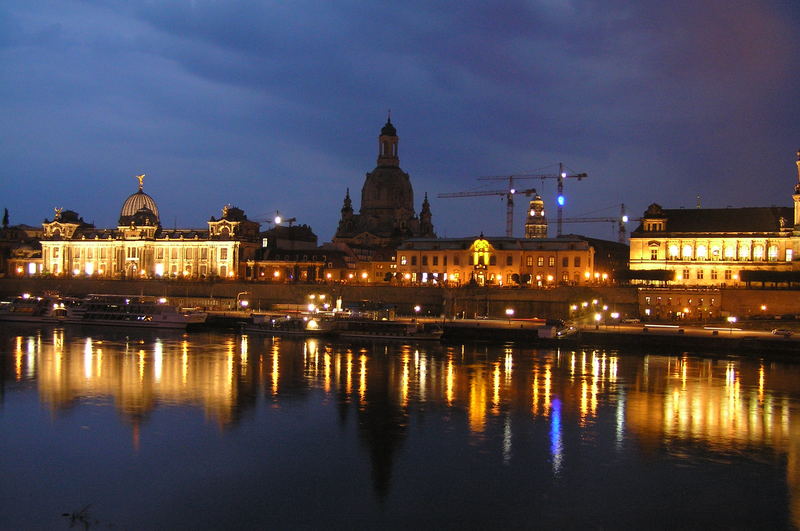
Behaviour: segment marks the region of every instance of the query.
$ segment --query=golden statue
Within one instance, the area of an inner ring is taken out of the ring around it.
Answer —
[[[61,218],[61,214],[63,210],[63,207],[54,207],[54,211],[55,213],[54,217],[54,221],[58,220]]]
[[[140,175],[139,175],[134,176],[138,179],[139,183],[139,190],[142,191],[143,189],[143,182],[145,175],[146,174],[142,174]]]

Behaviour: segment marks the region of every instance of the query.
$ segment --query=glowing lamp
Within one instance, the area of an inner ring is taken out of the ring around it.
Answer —
[[[563,195],[559,195],[557,198],[557,202],[559,206],[564,206],[565,202],[565,198]]]

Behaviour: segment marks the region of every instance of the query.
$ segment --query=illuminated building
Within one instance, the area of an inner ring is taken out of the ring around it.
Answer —
[[[375,169],[367,174],[361,193],[361,206],[358,214],[354,213],[348,188],[341,211],[341,217],[333,242],[364,247],[385,247],[394,245],[403,239],[413,237],[435,237],[429,203],[426,195],[418,218],[413,207],[413,189],[408,174],[399,167],[398,145],[399,139],[395,128],[389,119],[382,129],[379,138],[379,153]]]
[[[531,239],[538,238],[547,238],[548,223],[545,214],[544,203],[540,195],[536,194],[530,202],[525,225],[525,238]]]
[[[630,269],[634,272],[631,277],[643,279],[670,281],[680,284],[702,286],[737,285],[742,282],[759,281],[798,282],[800,269],[800,152],[798,152],[798,180],[793,193],[794,207],[769,207],[706,209],[663,209],[660,205],[652,204],[643,215],[640,226],[630,234]]]
[[[577,236],[568,236],[557,238],[518,239],[504,237],[487,239],[482,235],[477,238],[409,239],[399,246],[396,252],[396,277],[401,281],[416,283],[444,283],[455,285],[474,283],[481,285],[525,285],[543,287],[562,285],[585,285],[609,282],[612,272],[596,262],[599,241]],[[614,245],[627,252],[625,246],[611,242],[603,242]]]
[[[161,225],[158,209],[153,199],[143,191],[143,175],[139,177],[139,190],[124,201],[117,228],[99,229],[86,222],[73,211],[56,209],[54,218],[43,222],[42,250],[43,272],[56,275],[109,278],[238,278],[242,276],[243,263],[254,256],[259,244],[259,223],[249,220],[240,208],[225,206],[219,219],[212,217],[207,223],[209,229],[164,229]]]

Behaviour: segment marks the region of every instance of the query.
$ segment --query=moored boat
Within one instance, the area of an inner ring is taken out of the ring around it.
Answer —
[[[280,335],[317,336],[326,335],[335,332],[334,321],[330,319],[322,318],[311,315],[298,315],[294,316],[288,315],[254,314],[252,317],[252,322],[245,325],[242,330],[249,333],[260,333]]]
[[[182,311],[178,308],[168,303],[166,298],[140,296],[103,294],[90,294],[79,305],[68,312],[67,322],[92,325],[104,325],[134,327],[184,329],[188,326],[203,324],[207,318],[207,313]]]
[[[56,296],[35,296],[27,293],[13,299],[0,301],[0,321],[43,323],[50,323],[67,322],[72,308],[79,304],[79,299],[63,298]]]
[[[422,322],[354,319],[343,319],[336,322],[336,333],[342,338],[401,340],[427,340],[436,341],[440,340],[443,334],[443,330],[438,324]]]

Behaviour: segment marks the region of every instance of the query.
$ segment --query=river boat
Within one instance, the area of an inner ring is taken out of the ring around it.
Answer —
[[[419,340],[440,341],[444,331],[438,324],[432,323],[409,321],[350,319],[343,319],[336,322],[337,335],[344,338],[394,340]]]
[[[55,296],[34,296],[27,293],[9,300],[0,301],[0,321],[43,323],[52,323],[67,322],[70,317],[70,310],[80,303],[80,299],[66,298]]]
[[[295,336],[321,336],[335,333],[335,324],[332,319],[311,315],[286,315],[254,314],[251,322],[243,326],[243,332]]]
[[[204,324],[207,317],[206,312],[184,311],[168,303],[167,299],[145,296],[120,295],[108,294],[89,294],[79,305],[68,312],[67,322],[91,325],[106,325],[132,327],[157,328],[184,329],[189,326]]]

